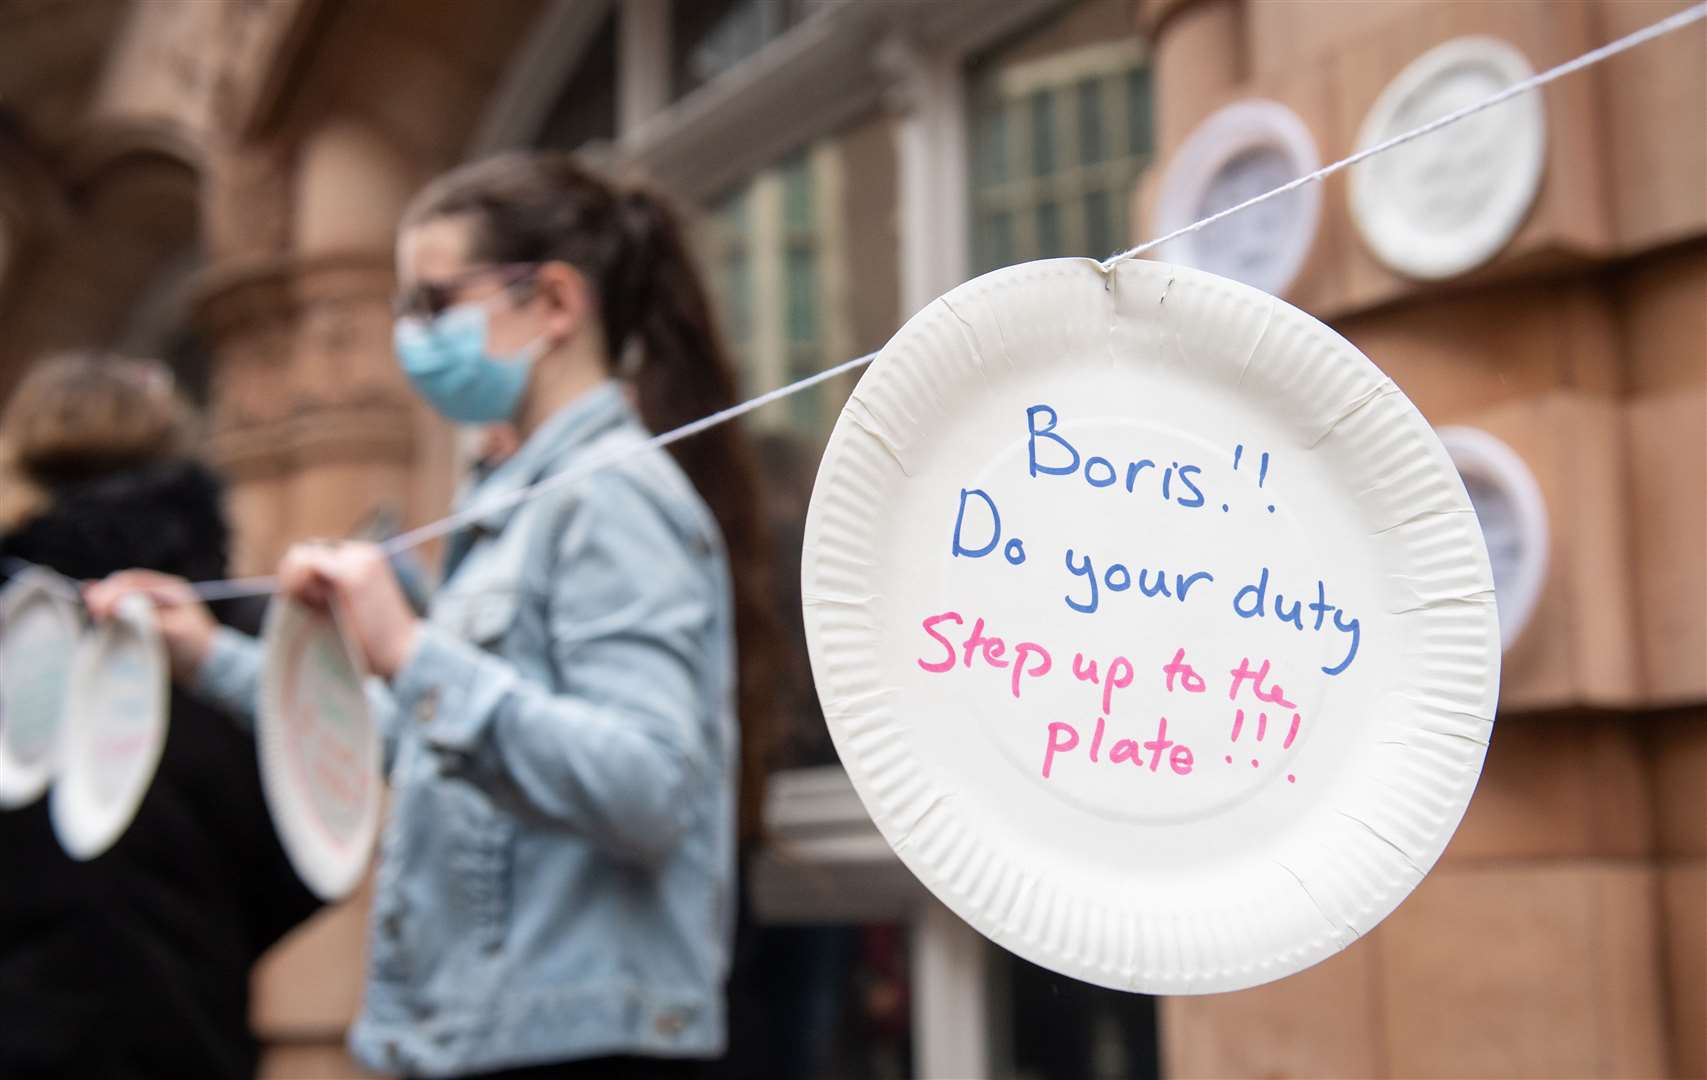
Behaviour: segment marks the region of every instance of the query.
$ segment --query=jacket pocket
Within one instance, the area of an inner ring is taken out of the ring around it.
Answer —
[[[512,868],[516,824],[480,790],[467,786],[458,792],[451,822],[450,881],[454,923],[463,924],[477,948],[488,954],[500,951],[506,938],[512,903]]]
[[[378,982],[405,983],[411,979],[414,967],[410,962],[407,921],[412,913],[400,886],[400,860],[397,853],[398,827],[395,818],[388,812],[380,835],[380,852],[375,871],[373,904],[369,917],[368,965],[371,976]]]
[[[431,623],[448,631],[460,639],[480,646],[490,652],[498,652],[516,621],[519,610],[520,593],[514,583],[491,582],[487,583],[473,583],[436,599],[431,614]]]
[[[462,633],[465,639],[491,651],[496,651],[517,620],[519,592],[512,586],[469,597],[463,616]]]

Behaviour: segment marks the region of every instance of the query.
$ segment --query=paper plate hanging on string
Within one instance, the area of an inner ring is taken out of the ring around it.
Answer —
[[[368,865],[378,827],[381,790],[379,738],[363,688],[363,671],[333,618],[278,597],[270,605],[264,635],[265,656],[256,733],[263,790],[282,843],[300,877],[319,897],[332,902],[355,889]]]
[[[1366,244],[1381,261],[1402,274],[1424,279],[1440,279],[1463,273],[1493,258],[1516,235],[1537,195],[1545,165],[1546,122],[1540,93],[1523,94],[1354,166],[1350,175],[1350,208]],[[1383,90],[1362,123],[1357,146],[1362,150],[1488,97],[1535,74],[1528,61],[1513,45],[1492,37],[1466,37],[1445,42],[1414,60]]]
[[[1494,715],[1500,646],[1487,557],[1464,487],[1434,432],[1402,393],[1351,345],[1313,318],[1253,288],[1184,267],[1128,260],[1110,274],[1089,260],[1055,260],[1002,269],[955,289],[916,315],[883,349],[843,410],[823,459],[809,511],[803,557],[804,613],[814,675],[837,749],[869,813],[904,863],[947,905],[991,939],[1035,963],[1094,983],[1155,994],[1246,988],[1299,970],[1349,945],[1392,910],[1431,867],[1455,829],[1478,778]]]
[[[1519,454],[1503,441],[1485,430],[1464,426],[1441,427],[1437,432],[1463,479],[1487,544],[1495,589],[1503,648],[1510,650],[1528,626],[1543,592],[1549,559],[1549,529],[1546,505],[1537,479]]]
[[[26,570],[13,577],[0,596],[0,808],[15,808],[37,799],[51,782],[57,764],[59,735],[68,680],[68,665],[80,632],[81,615],[61,591],[68,586],[41,570]]]
[[[1278,102],[1252,99],[1228,104],[1197,126],[1173,155],[1161,182],[1157,205],[1157,231],[1166,235],[1317,170],[1322,164],[1312,135],[1298,115]],[[1306,262],[1319,225],[1322,191],[1319,184],[1310,184],[1169,243],[1157,256],[1238,280],[1276,295],[1284,294]]]
[[[170,686],[165,649],[158,633],[151,604],[138,594],[121,601],[112,620],[86,633],[72,656],[61,746],[61,765],[49,802],[52,825],[63,849],[75,859],[92,859],[109,849],[128,829],[156,773],[167,737]]]

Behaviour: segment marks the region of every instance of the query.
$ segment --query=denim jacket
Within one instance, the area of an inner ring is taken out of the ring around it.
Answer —
[[[370,926],[365,996],[349,1040],[359,1061],[385,1071],[435,1077],[615,1053],[673,1057],[717,1057],[725,1043],[724,993],[733,923],[736,743],[731,585],[718,527],[686,477],[664,451],[650,449],[530,501],[491,513],[450,541],[445,572],[415,652],[389,686],[374,691],[393,799],[381,840]],[[458,501],[479,504],[647,436],[616,385],[609,382],[565,407]],[[257,642],[223,631],[197,678],[200,691],[240,716],[252,715],[260,660]]]

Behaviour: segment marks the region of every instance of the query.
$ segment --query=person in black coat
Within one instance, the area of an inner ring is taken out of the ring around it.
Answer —
[[[253,1076],[259,1051],[248,1021],[250,969],[260,955],[318,907],[284,856],[263,800],[254,742],[229,719],[173,689],[166,745],[155,777],[130,828],[109,851],[85,863],[64,854],[51,828],[46,797],[0,817],[0,1077],[172,1078]],[[224,577],[229,543],[220,481],[191,455],[192,420],[161,365],[111,357],[73,356],[39,363],[22,382],[0,418],[0,583],[27,562],[47,567],[73,579],[96,579],[126,567],[145,567],[196,579]],[[259,604],[239,601],[215,609],[221,620],[253,633],[259,620]]]

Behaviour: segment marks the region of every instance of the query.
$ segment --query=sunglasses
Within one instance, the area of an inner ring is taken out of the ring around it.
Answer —
[[[393,302],[394,315],[399,318],[433,319],[458,303],[463,292],[469,285],[487,276],[497,276],[501,288],[510,288],[530,282],[539,268],[539,263],[508,263],[493,265],[477,266],[438,281],[418,282],[408,289],[398,293]]]

